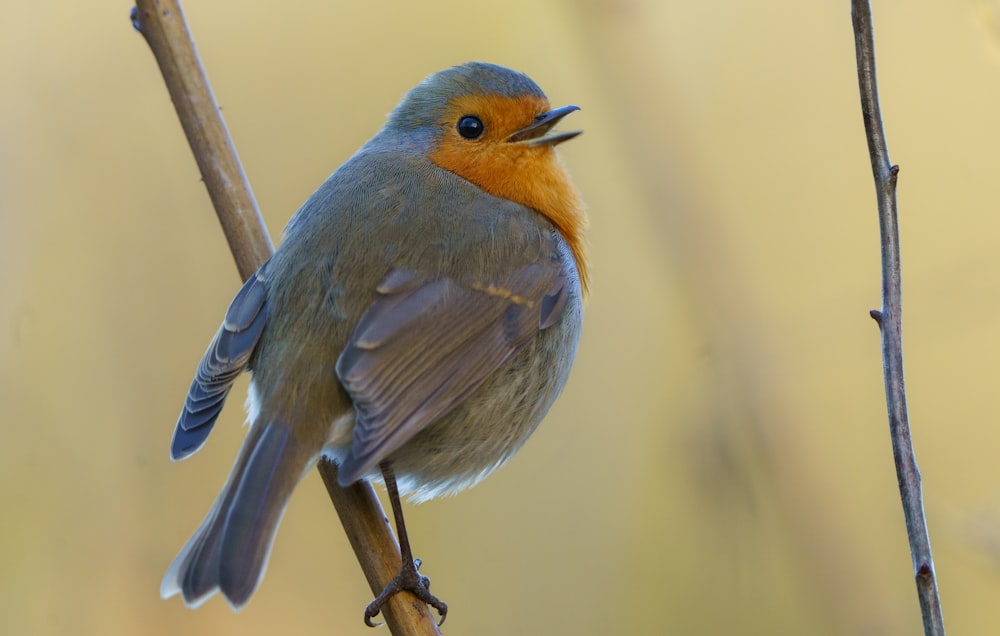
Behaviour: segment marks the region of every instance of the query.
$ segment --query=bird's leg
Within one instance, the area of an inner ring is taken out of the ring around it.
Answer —
[[[372,621],[390,597],[399,592],[405,590],[410,592],[419,599],[437,610],[441,617],[439,625],[444,622],[448,609],[448,605],[429,592],[430,580],[418,572],[421,562],[413,558],[403,516],[402,508],[394,472],[390,462],[386,461],[380,465],[394,515],[400,547],[402,563],[400,572],[365,609],[365,624],[371,627],[377,626]]]

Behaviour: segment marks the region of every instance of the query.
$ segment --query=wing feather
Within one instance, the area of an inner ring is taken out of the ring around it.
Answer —
[[[483,284],[464,284],[450,278],[429,279],[407,270],[393,270],[378,286],[379,295],[360,320],[348,344],[338,359],[335,371],[356,405],[356,423],[351,447],[339,470],[341,485],[353,483],[425,427],[441,417],[479,387],[538,332],[556,323],[565,305],[567,277],[557,261],[526,266],[506,278]]]
[[[246,369],[262,334],[267,318],[267,282],[264,272],[266,265],[248,279],[232,301],[222,325],[206,351],[198,367],[176,426],[171,446],[171,457],[176,461],[194,453],[203,445],[214,425],[236,378]]]

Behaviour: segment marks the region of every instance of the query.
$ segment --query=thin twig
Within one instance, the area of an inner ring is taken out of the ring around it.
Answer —
[[[901,283],[896,192],[898,167],[890,162],[877,93],[873,31],[869,0],[852,0],[852,16],[862,110],[876,190],[881,239],[882,271],[882,310],[870,312],[881,330],[885,387],[892,446],[925,634],[929,636],[943,636],[945,632],[930,543],[923,507],[920,473],[916,463],[908,420],[903,370],[901,324]]]
[[[241,276],[244,281],[272,255],[273,247],[252,192],[202,67],[178,0],[137,0],[132,16],[133,25],[145,38],[157,61],[229,244]],[[373,593],[378,594],[400,569],[400,552],[385,515],[370,484],[363,481],[345,489],[337,486],[336,465],[321,460],[319,471]],[[384,618],[394,636],[417,636],[440,633],[425,604],[416,601],[408,591],[393,596],[383,608]],[[358,609],[358,622],[362,620],[362,608]]]
[[[193,40],[182,15],[179,3],[168,1],[139,2],[132,15],[133,25],[145,38],[155,56],[237,265],[241,278],[245,280],[270,257],[274,249],[253,194],[199,59]]]

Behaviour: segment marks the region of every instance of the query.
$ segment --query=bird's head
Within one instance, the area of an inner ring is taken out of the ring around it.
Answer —
[[[587,266],[584,233],[587,221],[583,205],[568,175],[555,152],[555,146],[576,136],[581,132],[554,132],[555,125],[567,115],[579,109],[575,105],[552,109],[542,90],[527,75],[493,64],[471,62],[436,73],[410,91],[389,117],[387,127],[402,133],[415,133],[428,136],[425,151],[433,163],[471,182],[490,194],[522,204],[546,216],[557,228],[572,250],[584,289],[587,285]]]

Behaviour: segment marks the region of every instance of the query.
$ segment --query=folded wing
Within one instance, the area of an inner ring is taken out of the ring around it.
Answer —
[[[554,324],[561,315],[567,299],[567,279],[558,262],[530,264],[503,279],[471,285],[448,278],[427,278],[407,270],[393,270],[377,288],[379,296],[362,317],[336,365],[337,374],[356,405],[356,424],[351,448],[339,470],[340,485],[353,483],[425,427],[444,415],[476,389],[540,331]]]

